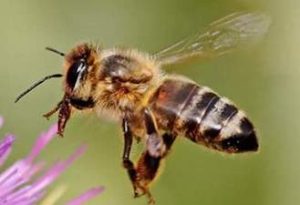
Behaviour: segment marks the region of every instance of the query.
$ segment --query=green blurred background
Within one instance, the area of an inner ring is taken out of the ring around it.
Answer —
[[[18,136],[12,155],[9,160],[9,164],[28,152],[37,135],[56,121],[56,115],[48,122],[40,116],[51,109],[63,96],[61,80],[53,80],[38,88],[18,104],[13,103],[16,96],[34,81],[48,74],[60,72],[63,59],[44,50],[44,46],[51,46],[66,52],[80,41],[90,41],[101,43],[105,48],[117,45],[139,48],[144,51],[154,52],[186,36],[204,28],[212,21],[236,11],[251,10],[260,10],[270,15],[273,20],[272,27],[265,40],[253,48],[237,52],[212,60],[182,64],[168,68],[169,72],[188,76],[200,83],[211,87],[219,93],[230,98],[246,111],[256,126],[260,137],[261,151],[257,154],[247,154],[232,157],[209,151],[182,138],[176,141],[173,151],[166,162],[164,170],[152,188],[158,204],[162,204],[243,205],[252,204],[273,205],[300,204],[300,156],[299,152],[300,138],[299,115],[300,94],[299,90],[300,58],[300,2],[296,0],[190,0],[136,1],[132,0],[116,1],[105,0],[99,1],[41,1],[37,0],[19,1],[1,0],[0,5],[0,57],[0,112],[6,119],[5,127],[1,131],[1,137],[6,132],[12,132]],[[52,187],[64,184],[68,185],[68,192],[62,197],[61,204],[91,186],[103,185],[107,188],[103,195],[87,204],[119,205],[124,204],[146,204],[146,198],[133,199],[131,185],[121,165],[122,137],[120,126],[91,115],[78,114],[69,123],[63,139],[56,138],[43,153],[41,158],[51,161],[67,157],[81,142],[89,145],[87,153],[76,162]],[[133,150],[135,160],[141,150],[141,146]]]

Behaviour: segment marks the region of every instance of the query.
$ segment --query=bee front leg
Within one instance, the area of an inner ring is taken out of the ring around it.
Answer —
[[[71,114],[71,107],[70,102],[68,98],[64,98],[60,107],[58,117],[58,129],[57,134],[63,137],[64,130],[69,119]]]
[[[63,101],[60,101],[53,109],[48,112],[44,114],[43,113],[43,117],[45,117],[48,121],[50,117],[59,110],[62,105]]]
[[[61,136],[62,138],[64,130],[67,123],[70,117],[71,113],[71,108],[70,99],[66,96],[64,96],[63,100],[60,101],[52,110],[47,113],[46,112],[43,116],[48,119],[49,119],[51,115],[52,115],[58,111],[58,129],[57,134]]]

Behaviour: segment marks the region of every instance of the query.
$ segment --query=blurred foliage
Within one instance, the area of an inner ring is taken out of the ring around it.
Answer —
[[[80,41],[92,41],[107,47],[118,45],[137,48],[144,51],[154,52],[186,36],[204,28],[212,21],[236,11],[251,10],[263,11],[272,17],[273,25],[265,40],[250,50],[239,51],[214,60],[181,64],[168,68],[168,72],[174,72],[190,77],[201,84],[208,85],[221,94],[230,98],[246,111],[256,126],[260,137],[261,149],[258,154],[241,155],[232,157],[209,151],[182,138],[177,141],[160,177],[151,189],[159,204],[193,204],[214,205],[218,204],[243,205],[261,204],[266,205],[298,204],[300,200],[300,165],[299,161],[300,129],[298,118],[300,114],[299,74],[300,28],[300,2],[295,0],[278,1],[264,0],[190,0],[136,1],[132,0],[116,1],[105,0],[75,1],[40,1],[36,0],[20,1],[1,0],[0,5],[1,19],[0,46],[0,91],[1,95],[0,112],[7,121],[1,135],[7,131],[13,132],[18,138],[11,161],[26,153],[39,132],[45,129],[56,120],[54,116],[49,122],[40,116],[51,109],[63,96],[61,83],[58,79],[50,81],[33,92],[18,104],[13,103],[14,98],[34,81],[48,74],[61,71],[62,58],[44,51],[44,46],[50,46],[66,52]],[[55,140],[43,157],[52,160],[67,156],[78,144],[85,143],[89,146],[88,151],[56,184],[68,184],[69,190],[62,201],[69,199],[91,186],[103,185],[107,188],[103,195],[90,203],[111,205],[130,204],[146,204],[146,198],[134,200],[132,196],[132,187],[121,165],[122,137],[120,125],[97,118],[91,114],[77,114],[69,123],[64,138]],[[134,150],[134,158],[138,156],[141,146]]]

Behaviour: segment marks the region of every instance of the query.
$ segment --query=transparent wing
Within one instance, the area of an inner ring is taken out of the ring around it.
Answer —
[[[161,62],[161,64],[173,64],[192,57],[207,58],[222,55],[237,48],[252,45],[263,37],[268,30],[271,23],[270,17],[262,13],[238,12],[227,16],[212,23],[209,26],[204,32],[197,33],[189,38],[182,40],[154,54],[157,60]]]

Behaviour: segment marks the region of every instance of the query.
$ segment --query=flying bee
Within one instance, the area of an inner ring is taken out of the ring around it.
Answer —
[[[192,57],[202,58],[219,56],[240,47],[250,45],[259,40],[265,35],[271,22],[269,17],[261,13],[239,12],[227,16],[212,23],[204,32],[198,33],[191,37],[178,42],[163,50],[154,54],[143,53],[133,49],[102,49],[92,44],[84,43],[75,47],[67,54],[63,53],[52,48],[46,48],[64,57],[64,69],[63,74],[56,74],[47,76],[36,83],[18,97],[16,102],[34,88],[46,80],[53,78],[63,77],[64,87],[64,96],[54,109],[43,116],[47,118],[58,111],[58,134],[62,136],[66,125],[72,113],[78,110],[91,110],[97,113],[113,115],[122,125],[124,140],[124,146],[122,158],[124,168],[126,169],[133,186],[135,198],[145,194],[153,205],[154,200],[149,190],[149,185],[156,177],[162,160],[167,156],[175,139],[179,136],[184,136],[197,144],[201,144],[211,149],[228,153],[239,153],[258,150],[259,145],[253,125],[246,116],[244,112],[240,110],[228,99],[217,94],[208,87],[202,86],[185,77],[177,75],[169,75],[162,72],[161,68],[166,65],[174,64]],[[130,156],[133,139],[139,140],[144,138],[145,144],[145,149],[136,164],[131,161]]]

